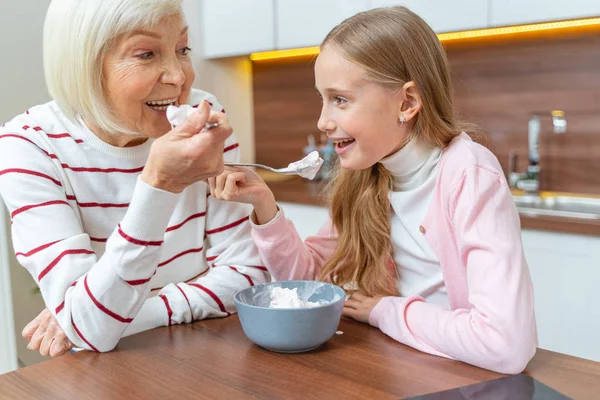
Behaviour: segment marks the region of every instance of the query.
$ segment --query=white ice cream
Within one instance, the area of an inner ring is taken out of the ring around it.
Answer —
[[[184,104],[178,107],[171,105],[167,106],[166,115],[172,127],[173,128],[183,123],[189,115],[193,113],[197,109],[188,104]]]
[[[271,300],[269,308],[307,308],[316,307],[322,304],[315,302],[305,302],[300,299],[297,292],[297,288],[291,289],[278,287],[274,287],[271,291]]]
[[[287,168],[294,171],[299,175],[304,178],[312,180],[316,175],[322,165],[324,161],[319,155],[318,151],[313,151],[307,155],[307,156],[300,160],[289,164]]]

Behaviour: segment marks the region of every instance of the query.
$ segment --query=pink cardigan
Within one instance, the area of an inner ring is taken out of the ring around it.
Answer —
[[[421,230],[440,261],[451,307],[447,309],[426,302],[420,296],[402,297],[384,297],[372,311],[369,322],[397,341],[428,353],[453,359],[498,372],[513,374],[522,372],[535,353],[537,344],[533,289],[522,247],[519,216],[500,166],[496,158],[489,150],[475,143],[464,133],[452,141],[442,156],[434,195]],[[309,238],[303,243],[291,222],[281,216],[267,224],[253,229],[252,234],[265,265],[277,280],[305,279],[317,279],[321,267],[332,253],[337,243],[337,236],[330,221],[314,236]]]

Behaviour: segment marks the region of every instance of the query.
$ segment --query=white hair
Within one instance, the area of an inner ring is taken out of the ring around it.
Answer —
[[[132,133],[119,122],[111,111],[103,83],[103,64],[106,53],[120,35],[126,34],[138,29],[153,27],[162,19],[169,16],[178,15],[184,17],[180,0],[52,0],[46,16],[44,28],[43,49],[45,77],[49,93],[69,119],[76,121],[78,117],[91,121],[106,133]]]

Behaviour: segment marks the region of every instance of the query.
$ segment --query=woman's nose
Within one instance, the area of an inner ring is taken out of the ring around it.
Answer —
[[[185,81],[185,74],[182,66],[178,60],[171,60],[165,65],[165,69],[161,78],[163,84],[168,84],[176,86],[182,86]]]

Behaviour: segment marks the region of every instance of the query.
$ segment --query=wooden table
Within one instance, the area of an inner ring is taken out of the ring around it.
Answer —
[[[222,319],[200,321],[193,324],[157,329],[124,339],[114,352],[103,354],[83,352],[55,359],[0,376],[0,399],[31,399],[234,399],[257,398],[280,399],[396,399],[444,390],[498,378],[502,375],[457,362],[425,354],[398,343],[371,326],[343,319],[339,328],[344,334],[335,336],[318,350],[301,354],[282,354],[266,351],[252,344],[243,333],[237,315]],[[600,399],[600,364],[543,350],[539,350],[525,372],[558,391],[577,399]]]

